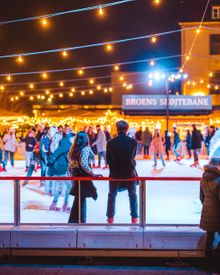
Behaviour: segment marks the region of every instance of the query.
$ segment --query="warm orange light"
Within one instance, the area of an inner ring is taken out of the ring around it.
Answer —
[[[79,69],[81,70],[78,70],[78,74],[81,75],[85,74],[84,73],[83,69]]]
[[[210,90],[211,86],[210,83],[209,85],[208,83],[207,88],[209,88]]]
[[[22,56],[20,55],[21,56],[17,57],[17,62],[19,63],[23,63],[24,60]]]
[[[35,97],[31,96],[28,98],[32,101],[34,98]]]
[[[113,90],[113,88],[111,86],[109,89],[109,92],[112,92]]]
[[[115,71],[119,71],[119,66],[117,65],[115,65],[114,68]]]
[[[60,92],[59,97],[62,98],[63,96],[62,92],[61,94]]]
[[[204,80],[200,80],[200,83],[203,84],[204,82]]]
[[[199,26],[196,30],[196,32],[198,35],[201,31],[201,28]]]
[[[105,15],[104,14],[104,12],[102,6],[100,6],[98,11],[98,15],[101,16]]]
[[[101,90],[101,86],[99,84],[97,87],[97,90]]]
[[[10,75],[10,74],[6,77],[7,81],[11,81],[12,79],[12,77]]]
[[[74,92],[75,92],[75,88],[72,88],[71,91]]]
[[[93,94],[93,90],[90,90],[89,93],[91,96]]]
[[[63,87],[64,86],[64,82],[62,80],[59,84],[60,87]]]
[[[68,55],[68,52],[65,50],[63,52],[62,50],[62,55],[65,59]]]
[[[0,87],[0,91],[1,89],[3,91],[5,88],[2,84]]]
[[[154,4],[158,5],[161,4],[161,0],[154,0]]]
[[[24,92],[22,90],[20,93],[21,96],[24,96]]]
[[[111,44],[107,44],[105,45],[106,51],[111,52],[113,49],[113,45]]]
[[[42,78],[47,79],[48,78],[48,74],[44,72],[43,74],[42,72]]]
[[[215,90],[218,90],[218,85],[216,85],[215,88]]]
[[[156,43],[158,39],[156,38],[158,37],[154,36],[151,38],[151,43]]]
[[[94,80],[92,79],[90,79],[89,83],[92,84],[94,84]]]
[[[209,74],[209,77],[213,77],[213,73],[211,71]]]
[[[106,87],[104,90],[104,93],[107,93],[108,91],[108,89]]]
[[[48,19],[46,18],[42,18],[41,21],[41,23],[43,27],[47,27],[48,25]]]
[[[47,90],[46,89],[45,94],[49,95],[51,93],[49,92],[51,91]]]
[[[83,97],[85,95],[85,91],[82,91],[81,94]]]
[[[124,80],[124,77],[122,76],[120,76],[119,80],[122,81]]]
[[[73,95],[72,91],[71,93],[70,91],[69,96],[72,97]]]
[[[34,84],[32,82],[29,86],[30,89],[33,89],[34,88]]]
[[[190,58],[190,56],[188,54],[186,57],[186,60],[189,60]]]

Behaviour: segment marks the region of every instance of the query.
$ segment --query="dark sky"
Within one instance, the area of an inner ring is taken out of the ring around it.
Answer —
[[[50,19],[50,25],[48,29],[42,30],[39,21],[33,21],[8,25],[0,26],[0,55],[15,53],[20,53],[30,51],[38,51],[80,45],[126,38],[139,35],[150,34],[171,30],[178,29],[178,22],[183,21],[199,21],[204,10],[207,0],[161,0],[162,4],[158,7],[152,6],[152,0],[137,0],[133,2],[105,9],[106,16],[102,18],[97,17],[96,11],[91,11],[75,14],[61,16]],[[14,59],[10,59],[0,60],[0,72],[4,73],[41,70],[46,71],[52,69],[59,69],[71,67],[81,67],[85,66],[112,63],[179,54],[180,54],[180,34],[161,37],[156,45],[151,44],[148,39],[114,46],[113,53],[106,53],[102,47],[91,48],[86,50],[78,50],[71,53],[67,59],[62,59],[59,53],[48,54],[25,58],[24,64],[18,65]],[[9,0],[1,2],[0,17],[0,21],[45,14],[88,6],[103,3],[107,3],[115,1],[85,0],[21,0],[17,1],[13,0]],[[58,73],[50,75],[50,80],[61,80],[77,78],[77,74],[73,72],[67,73]],[[88,70],[84,77],[94,77],[112,74],[110,69]],[[31,82],[42,81],[39,76],[36,75],[27,77],[21,76],[13,78],[13,83],[24,82]],[[173,59],[158,65],[166,68],[179,67],[180,59]],[[131,70],[142,71],[148,68],[146,64],[140,64],[131,66],[123,67],[123,70]],[[93,97],[92,103],[106,103],[108,98],[105,96],[106,100],[101,96],[99,97]],[[66,102],[71,104],[83,102],[79,96]],[[25,89],[27,85],[23,86],[11,86],[10,91],[16,91],[21,88]],[[48,88],[53,86],[52,85],[38,85],[38,87]],[[1,78],[1,83],[5,83],[5,78]],[[212,3],[216,2],[220,4],[220,1],[211,1]],[[81,81],[77,85],[84,85]]]

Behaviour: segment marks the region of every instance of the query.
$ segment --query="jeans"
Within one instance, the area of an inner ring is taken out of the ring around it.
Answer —
[[[141,155],[142,153],[142,145],[139,141],[137,144],[137,154]]]
[[[192,155],[191,152],[191,147],[187,147],[187,152],[190,159]]]
[[[106,151],[101,151],[103,152],[98,152],[98,165],[101,165],[101,157],[103,157],[105,162],[105,164],[107,164],[106,157]]]
[[[193,152],[194,162],[198,162],[199,158],[198,160],[198,155],[200,151],[200,149],[194,149]]]
[[[174,144],[173,150],[174,154],[176,157],[180,157],[180,155],[178,151],[178,150],[180,146],[180,142],[176,144]]]
[[[78,195],[76,195],[74,200],[73,204],[69,218],[68,223],[79,223],[79,199]],[[86,202],[86,197],[81,194],[80,201],[80,205],[81,219],[81,223],[86,223],[86,209],[87,211]]]
[[[25,154],[26,167],[29,167],[31,162],[31,160],[33,157],[33,152],[30,152],[26,151]]]
[[[67,206],[68,204],[69,194],[71,187],[71,181],[55,180],[57,181],[53,181],[52,186],[54,186],[54,197],[53,202],[56,203],[57,203],[59,198],[63,191],[63,190],[65,186],[65,195],[64,202]],[[63,175],[53,175],[56,177],[66,177],[69,175],[65,174]],[[47,181],[50,182],[52,181]],[[46,189],[46,186],[45,187]]]
[[[41,167],[41,177],[45,177],[46,176],[48,167],[47,166],[47,157],[46,153],[42,152],[41,155],[40,163]]]
[[[113,218],[115,214],[115,206],[117,193],[120,185],[120,182],[116,182],[110,181],[109,186],[109,190],[107,208],[107,217],[109,218]],[[126,184],[128,189],[130,206],[130,215],[134,218],[138,218],[138,204],[136,190],[136,182],[123,182],[123,184]]]
[[[150,145],[144,145],[144,155],[149,155],[149,153]]]
[[[164,158],[162,153],[159,153],[160,158],[162,162],[163,166],[165,166],[165,163]],[[154,165],[157,166],[157,154],[155,151],[154,156]]]
[[[3,163],[3,152],[1,148],[0,151],[0,163]]]
[[[10,152],[5,150],[4,153],[4,158],[3,167],[5,168],[7,164],[8,160],[8,155],[10,155],[10,161],[12,166],[14,166],[14,152]]]

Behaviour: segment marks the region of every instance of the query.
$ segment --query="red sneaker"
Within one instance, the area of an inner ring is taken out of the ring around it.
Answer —
[[[113,224],[114,222],[114,218],[112,217],[113,218],[108,218],[107,221],[109,224]]]
[[[109,166],[107,164],[101,169],[108,169]]]
[[[94,164],[93,163],[92,168],[96,168],[96,165]]]
[[[132,217],[132,224],[137,224],[138,222],[138,218],[136,218]]]
[[[99,169],[102,167],[99,165],[98,165],[93,168]]]

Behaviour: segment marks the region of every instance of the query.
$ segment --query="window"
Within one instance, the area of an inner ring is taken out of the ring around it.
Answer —
[[[220,55],[220,34],[213,34],[215,35],[210,35],[210,54],[213,55]]]
[[[220,19],[220,6],[213,6],[212,9],[212,19]]]

